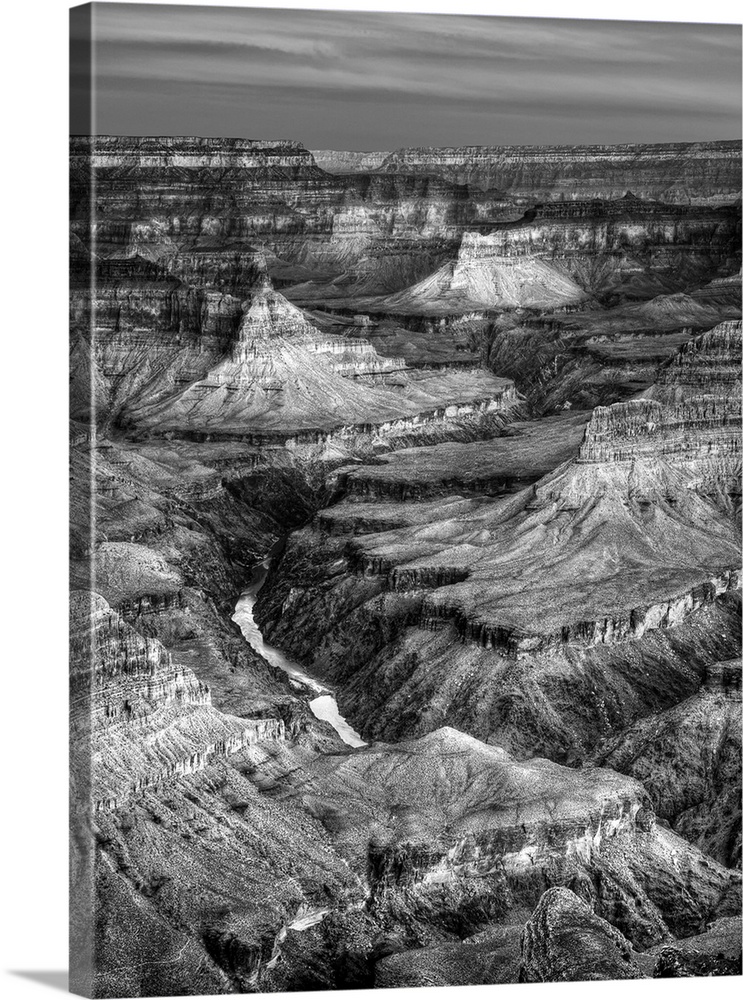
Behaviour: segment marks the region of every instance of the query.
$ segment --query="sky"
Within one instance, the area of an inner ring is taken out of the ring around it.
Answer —
[[[696,141],[741,137],[741,26],[442,15],[93,3],[94,59],[96,86],[93,130],[99,134],[178,135],[295,139],[312,149],[387,150],[408,146]],[[79,62],[81,48],[72,37],[72,133],[87,132],[86,119],[73,111],[86,86]]]

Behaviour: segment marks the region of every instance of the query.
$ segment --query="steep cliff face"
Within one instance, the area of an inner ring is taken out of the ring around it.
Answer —
[[[628,460],[654,454],[673,461],[675,467],[682,469],[694,488],[712,498],[728,511],[739,503],[740,477],[741,383],[740,378],[741,322],[724,322],[683,345],[675,356],[661,366],[656,382],[637,399],[594,411],[580,454],[580,461]]]
[[[352,246],[358,225],[365,225],[364,198],[376,211],[394,214],[394,240],[402,234],[438,244],[457,231],[459,218],[475,221],[482,208],[464,189],[449,189],[440,181],[384,177],[359,181],[355,195],[320,172],[301,146],[187,141],[120,140],[113,137],[93,146],[97,200],[94,209],[83,199],[85,177],[79,176],[90,144],[73,145],[73,265],[71,312],[73,331],[73,418],[89,418],[91,384],[96,387],[94,406],[98,423],[146,434],[272,436],[280,445],[298,435],[351,437],[413,435],[423,428],[464,436],[518,401],[510,385],[483,372],[440,374],[407,371],[404,362],[380,357],[369,340],[321,330],[273,288],[269,274],[277,258],[272,238],[303,231],[299,223],[286,226],[275,214],[281,210],[323,214],[307,225],[328,236],[324,253],[342,269],[364,249]],[[262,197],[280,206],[261,222],[270,241],[246,242],[248,227],[238,205],[222,203],[231,193],[254,212]],[[337,200],[322,207],[307,194],[318,185]],[[325,267],[315,251],[304,246],[302,267]],[[383,246],[390,229],[385,222],[374,237]]]
[[[572,464],[543,479],[535,488],[501,504],[481,505],[466,522],[446,516],[434,527],[427,525],[358,537],[349,547],[351,564],[362,575],[381,578],[382,589],[406,591],[417,576],[438,581],[435,589],[424,597],[420,624],[435,629],[451,622],[461,636],[507,656],[523,656],[566,643],[579,645],[616,642],[682,620],[686,614],[738,585],[736,530],[710,503],[687,490],[684,478],[659,459],[652,462]],[[533,576],[527,591],[523,582],[526,574]],[[539,550],[539,558],[532,561],[530,553]]]
[[[537,200],[572,200],[590,197],[609,199],[621,197],[629,190],[639,197],[682,203],[710,204],[732,202],[740,197],[740,141],[621,145],[611,146],[479,146],[400,149],[391,153],[377,169],[399,173],[425,173],[462,183],[504,190],[518,197]]]
[[[359,513],[357,500],[394,500],[423,499],[450,494],[473,496],[514,493],[545,475],[554,464],[572,458],[577,452],[587,424],[587,415],[567,413],[541,421],[515,422],[508,425],[504,436],[487,441],[468,443],[447,443],[421,448],[404,449],[383,457],[379,464],[357,468],[340,468],[337,473],[347,500],[334,506],[319,516],[320,522],[331,530],[343,530],[342,523]],[[383,519],[383,510],[376,509]]]
[[[678,353],[660,372],[656,381],[647,394],[651,398],[666,402],[705,396],[723,397],[733,403],[738,395],[737,390],[741,377],[739,358],[741,347],[741,321],[723,322],[680,349]]]
[[[138,256],[123,267],[98,269],[93,292],[81,280],[72,297],[73,336],[72,417],[86,417],[93,379],[97,420],[157,433],[229,435],[243,437],[272,434],[282,443],[297,433],[361,435],[378,426],[391,432],[398,423],[414,431],[416,425],[479,422],[518,403],[511,383],[483,372],[440,374],[409,370],[399,361],[379,356],[369,340],[320,331],[304,314],[273,289],[264,270],[243,293],[245,298],[184,284]]]
[[[550,309],[578,305],[586,300],[586,294],[577,284],[542,261],[530,258],[504,257],[494,253],[486,258],[480,256],[472,257],[468,246],[463,243],[456,262],[445,265],[435,273],[410,288],[387,297],[379,303],[363,301],[358,305],[371,310],[374,306],[383,312],[443,315],[491,309],[497,307],[504,309],[522,307]]]
[[[466,234],[462,241],[459,258],[474,262],[490,258],[535,258],[551,262],[585,289],[605,296],[613,283],[620,289],[638,282],[640,274],[651,275],[658,279],[717,273],[713,270],[735,258],[740,238],[740,217],[736,208],[705,209],[674,206],[626,197],[617,202],[573,202],[538,206],[523,222],[501,224],[488,234]]]
[[[75,672],[72,678],[72,716],[75,724],[89,729],[90,744],[80,739],[73,741],[81,755],[90,754],[91,791],[94,811],[118,809],[131,795],[180,775],[202,770],[214,757],[225,756],[253,743],[285,739],[284,720],[248,720],[222,714],[213,709],[209,689],[187,668],[176,664],[158,640],[145,638],[125,623],[100,596],[83,592],[72,593],[71,650]],[[80,760],[73,764],[73,774],[86,765]]]
[[[476,419],[515,406],[518,400],[511,384],[482,372],[472,373],[465,381],[459,373],[437,374],[404,370],[399,362],[379,357],[370,343],[357,339],[351,341],[318,332],[280,294],[261,287],[247,305],[227,358],[217,355],[203,377],[190,379],[180,391],[172,385],[176,371],[183,372],[182,357],[157,379],[148,379],[142,404],[131,391],[122,419],[137,427],[160,433],[213,433],[236,436],[272,434],[282,442],[296,434],[363,433],[374,426],[392,429],[397,422],[443,422],[447,419]]]
[[[471,333],[491,369],[511,378],[536,413],[553,413],[564,408],[588,409],[651,394],[650,398],[659,393],[662,380],[668,376],[670,386],[676,382],[666,363],[680,364],[679,349],[713,327],[735,330],[740,311],[740,284],[737,276],[720,284],[735,288],[734,297],[709,296],[705,287],[690,293],[656,294],[642,302],[625,301],[599,311],[591,308],[567,314],[529,315],[522,312],[502,313],[493,319],[482,317]],[[664,394],[668,400],[684,393],[680,387]],[[731,366],[736,367],[735,344],[728,351]],[[697,394],[704,395],[704,388],[700,386]]]
[[[292,882],[262,869],[265,855],[256,842],[256,825],[241,818],[257,793],[244,777],[267,752],[280,753],[290,733],[281,718],[248,719],[224,714],[213,707],[209,689],[190,669],[177,663],[160,642],[133,629],[98,595],[78,590],[71,600],[71,748],[73,860],[71,893],[74,905],[84,909],[84,930],[75,943],[86,940],[91,960],[86,970],[76,952],[72,985],[94,996],[144,995],[171,990],[225,992],[244,986],[270,958],[274,940],[286,922],[324,885],[341,897],[355,886],[340,864],[331,875],[322,847],[300,820],[289,824],[274,811],[263,818],[278,853],[300,855],[299,841],[307,839],[312,861],[304,850],[304,877]],[[239,977],[213,944],[226,935],[243,954]],[[273,904],[251,912],[249,901],[256,893]],[[233,862],[214,856],[214,843],[223,844]],[[242,750],[241,771],[231,762]]]

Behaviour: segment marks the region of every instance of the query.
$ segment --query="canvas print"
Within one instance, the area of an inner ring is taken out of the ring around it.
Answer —
[[[71,422],[71,988],[89,997],[127,997],[739,975],[741,970],[740,434],[741,430],[741,26],[95,3],[72,9],[70,184]]]

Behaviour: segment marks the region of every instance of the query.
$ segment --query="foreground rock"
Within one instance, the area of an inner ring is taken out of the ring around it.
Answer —
[[[417,741],[375,746],[350,754],[320,756],[303,771],[290,777],[285,795],[301,801],[325,827],[352,869],[368,877],[372,911],[394,919],[406,912],[407,943],[418,947],[431,941],[431,934],[444,929],[464,937],[489,922],[508,923],[526,906],[531,908],[550,884],[576,885],[593,900],[596,910],[643,950],[671,933],[682,936],[704,929],[707,920],[730,912],[728,898],[739,892],[740,875],[714,864],[680,838],[655,826],[654,816],[642,787],[609,771],[564,769],[542,758],[518,763],[500,748],[486,745],[447,727]],[[683,883],[696,902],[684,912],[674,895]]]

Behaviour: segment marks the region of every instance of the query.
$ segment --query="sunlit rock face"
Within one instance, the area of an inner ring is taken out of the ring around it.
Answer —
[[[629,147],[446,150],[314,155],[294,141],[110,137],[72,142],[71,257],[71,582],[74,957],[73,981],[83,991],[104,997],[730,974],[740,968],[740,620],[740,273],[739,148],[731,143]],[[361,735],[351,748],[310,706],[319,689],[338,706],[337,720]],[[252,619],[246,638],[232,616],[248,594]]]

